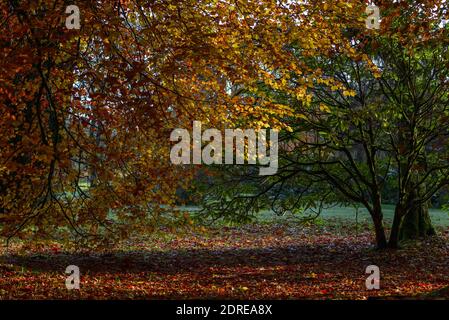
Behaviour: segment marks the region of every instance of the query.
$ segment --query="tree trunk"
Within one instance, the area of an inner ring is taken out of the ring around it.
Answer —
[[[414,189],[410,191],[406,203],[398,203],[396,207],[388,247],[393,248],[397,248],[400,240],[412,240],[424,237],[435,235],[435,231],[431,223],[428,205],[427,203],[422,203],[420,195],[425,188],[421,187],[420,190]]]
[[[419,187],[414,189],[410,192],[411,196],[410,206],[408,209],[400,228],[399,238],[402,240],[417,239],[421,237],[425,237],[435,235],[435,231],[431,223],[429,212],[428,203],[420,201],[421,199],[421,195],[425,194],[426,188],[422,183]]]
[[[398,203],[396,206],[394,216],[393,222],[390,234],[389,242],[388,243],[388,247],[394,249],[398,248],[399,240],[399,236],[402,219],[405,213],[404,208],[402,204]]]
[[[435,231],[431,223],[428,206],[427,203],[415,206],[408,211],[404,218],[400,227],[399,234],[399,240],[410,240],[435,235]]]
[[[380,249],[385,249],[387,246],[387,241],[384,228],[382,221],[374,223],[375,227],[376,240],[377,248]]]
[[[375,229],[376,240],[377,248],[380,249],[385,249],[387,246],[387,241],[385,233],[385,231],[383,223],[383,216],[381,202],[381,198],[379,193],[377,193],[377,195],[374,200],[373,211],[372,216]]]

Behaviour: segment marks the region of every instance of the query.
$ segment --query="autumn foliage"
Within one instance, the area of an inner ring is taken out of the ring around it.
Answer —
[[[439,227],[440,238],[426,238],[435,233],[428,210],[434,196],[449,186],[449,108],[449,87],[448,12],[446,0],[407,1],[377,0],[383,19],[379,29],[367,29],[365,11],[369,1],[351,0],[322,1],[260,0],[116,0],[76,1],[81,14],[81,29],[68,29],[65,24],[67,1],[59,0],[0,0],[0,236],[8,244],[0,256],[0,298],[303,298],[365,298],[369,296],[402,294],[425,299],[437,291],[447,295],[447,231]],[[281,139],[279,172],[273,176],[253,178],[251,166],[207,168],[196,165],[173,165],[170,160],[170,133],[176,128],[192,129],[194,120],[219,131],[228,128],[278,129]],[[314,218],[284,224],[208,227],[203,222],[246,222],[263,210],[300,213],[323,204],[341,203],[365,207],[372,222],[355,235],[347,224],[340,229],[312,223]],[[70,263],[84,264],[86,290],[72,295],[63,288],[59,270]],[[362,285],[366,263],[379,264],[387,273],[384,292],[366,292]],[[179,209],[190,200],[185,194],[207,201],[201,214],[194,216]],[[382,196],[394,193],[394,217],[386,225]],[[397,248],[401,239],[425,237],[401,251],[372,251],[372,242],[379,248]],[[105,273],[98,261],[109,263],[113,266]],[[222,178],[229,184],[218,185]]]
[[[293,43],[302,50],[303,56],[330,55],[337,51],[352,56],[358,56],[342,33],[335,31],[351,25],[364,25],[358,2],[340,1],[333,5],[314,1],[304,4],[270,1],[142,1],[99,1],[94,4],[81,4],[82,26],[81,30],[67,30],[64,24],[64,1],[6,1],[1,4],[2,23],[1,42],[1,122],[0,126],[1,178],[0,182],[2,235],[10,237],[29,231],[39,235],[57,232],[62,236],[68,232],[77,238],[100,239],[107,235],[110,240],[121,237],[134,228],[155,226],[154,222],[171,221],[172,216],[164,213],[164,208],[174,204],[177,187],[187,187],[193,170],[172,166],[168,160],[169,133],[172,128],[190,126],[194,119],[215,127],[251,125],[257,127],[269,126],[289,129],[284,117],[296,117],[290,105],[281,103],[260,89],[262,85],[281,91],[306,104],[311,98],[308,89],[320,75],[320,70],[312,70],[286,47]],[[294,74],[296,86],[292,86],[289,80]],[[342,86],[326,78],[328,85]]]

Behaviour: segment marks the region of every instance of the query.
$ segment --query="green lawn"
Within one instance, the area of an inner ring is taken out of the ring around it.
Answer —
[[[328,209],[323,209],[319,217],[324,220],[337,219],[345,220],[355,222],[356,220],[356,209],[352,207],[344,207],[336,206]],[[438,209],[430,209],[430,211],[432,222],[435,226],[445,227],[449,227],[449,213]],[[386,222],[391,222],[394,214],[394,205],[383,205],[384,218]],[[365,222],[371,222],[371,218],[369,215],[367,210],[363,208],[359,208],[358,213],[358,222],[362,223]],[[262,211],[257,219],[264,222],[272,221],[274,214],[270,211]],[[292,215],[288,216],[275,217],[275,220],[292,219]],[[304,217],[309,215],[313,216],[313,212],[309,211],[298,217]]]
[[[356,222],[356,209],[352,207],[334,206],[334,207],[322,210],[319,218],[323,220],[331,220],[339,219],[337,220]],[[291,214],[287,214],[283,216],[278,216],[269,210],[264,210],[257,215],[256,220],[263,223],[280,222],[290,220],[302,219],[306,217],[315,215],[312,211],[306,212],[300,215],[294,216]],[[445,227],[449,227],[449,212],[438,209],[430,209],[431,219],[434,226]],[[390,223],[392,222],[394,213],[394,205],[383,205],[383,210],[385,222]],[[363,208],[358,208],[358,223],[371,223],[371,218],[369,215],[367,210]],[[189,211],[193,214],[200,208],[193,206],[192,206],[178,208],[182,210]]]

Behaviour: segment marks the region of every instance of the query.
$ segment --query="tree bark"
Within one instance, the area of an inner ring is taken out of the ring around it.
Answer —
[[[376,240],[377,248],[380,249],[385,249],[387,246],[387,241],[385,233],[385,231],[383,223],[383,217],[380,194],[378,193],[374,200],[373,210],[373,214],[372,216],[375,229]]]
[[[403,204],[402,206],[400,203],[396,205],[393,222],[390,234],[389,242],[388,243],[388,247],[394,249],[398,248],[399,240],[399,235],[402,219],[405,214]]]
[[[432,225],[431,220],[429,213],[428,204],[424,202],[424,204],[417,205],[411,208],[404,217],[403,221],[400,227],[399,234],[399,240],[411,240],[431,236],[435,235],[435,230]]]
[[[415,189],[410,191],[407,203],[398,203],[396,207],[388,247],[393,248],[398,248],[399,242],[403,240],[413,240],[424,237],[435,235],[435,230],[432,225],[431,222],[428,205],[426,202],[422,203],[420,195],[424,188],[420,188],[420,190]]]
[[[383,249],[387,248],[387,241],[384,228],[382,221],[378,222],[374,222],[375,228],[376,240],[377,248],[379,249]]]
[[[417,239],[421,237],[425,237],[435,235],[435,231],[431,223],[429,212],[428,203],[420,201],[423,198],[421,197],[426,191],[426,187],[423,183],[417,188],[413,189],[411,192],[411,196],[410,207],[405,216],[402,224],[401,225],[400,232],[399,236],[400,240],[408,240]]]

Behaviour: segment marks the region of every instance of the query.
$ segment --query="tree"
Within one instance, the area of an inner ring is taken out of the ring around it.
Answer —
[[[256,211],[270,203],[287,209],[311,207],[310,201],[342,201],[362,204],[372,217],[378,248],[398,247],[398,240],[433,234],[427,205],[431,197],[448,182],[447,143],[448,70],[447,39],[448,28],[441,25],[448,14],[443,2],[430,1],[417,3],[410,1],[395,3],[384,1],[379,5],[383,14],[381,30],[367,30],[360,25],[342,25],[342,32],[347,38],[348,51],[333,50],[326,55],[307,56],[294,44],[289,45],[299,60],[320,73],[309,89],[311,96],[310,102],[293,98],[284,91],[261,87],[282,102],[295,108],[297,116],[283,119],[293,130],[282,134],[281,168],[274,177],[247,177],[225,192],[215,190],[212,194],[222,200],[213,202],[216,211],[223,207],[235,210],[239,207]],[[396,184],[397,196],[396,210],[388,245],[385,232],[382,208],[382,195],[388,182]],[[293,73],[288,80],[293,86],[302,84],[302,79]]]
[[[443,2],[432,3],[431,1],[418,4],[410,2],[401,5],[401,16],[398,17],[397,9],[392,10],[391,19],[386,19],[386,25],[391,29],[396,30],[393,34],[396,41],[387,43],[387,38],[379,39],[384,43],[382,52],[378,51],[380,58],[388,63],[383,66],[384,74],[380,82],[382,92],[388,99],[388,104],[394,106],[398,112],[393,119],[399,131],[391,137],[390,147],[396,163],[399,193],[389,244],[392,248],[397,246],[399,240],[431,235],[435,233],[430,221],[428,207],[431,197],[448,183],[447,142],[448,128],[446,123],[447,111],[449,74],[447,67],[449,63],[447,44],[448,27],[443,24],[447,21],[448,12]],[[384,35],[393,36],[390,31]]]
[[[213,127],[247,125],[288,128],[281,120],[293,114],[290,106],[277,102],[269,95],[255,97],[250,93],[258,91],[261,84],[287,91],[292,95],[305,98],[310,79],[320,76],[297,58],[285,45],[295,42],[307,56],[328,51],[345,40],[340,33],[333,33],[334,25],[358,15],[353,4],[341,0],[330,6],[315,0],[304,4],[269,0],[203,1],[99,1],[79,5],[81,16],[81,30],[65,28],[65,0],[19,1],[12,0],[1,2],[2,30],[0,37],[0,71],[2,116],[0,122],[0,212],[1,234],[9,238],[31,234],[43,236],[56,235],[66,238],[71,235],[78,239],[112,241],[141,228],[156,228],[162,223],[176,221],[176,215],[171,214],[178,187],[188,187],[196,168],[171,165],[169,159],[170,133],[173,128],[190,128],[194,119]],[[301,85],[291,89],[289,82],[274,77],[273,71],[287,78],[292,71],[303,76]],[[327,20],[321,19],[321,9],[332,13]]]

